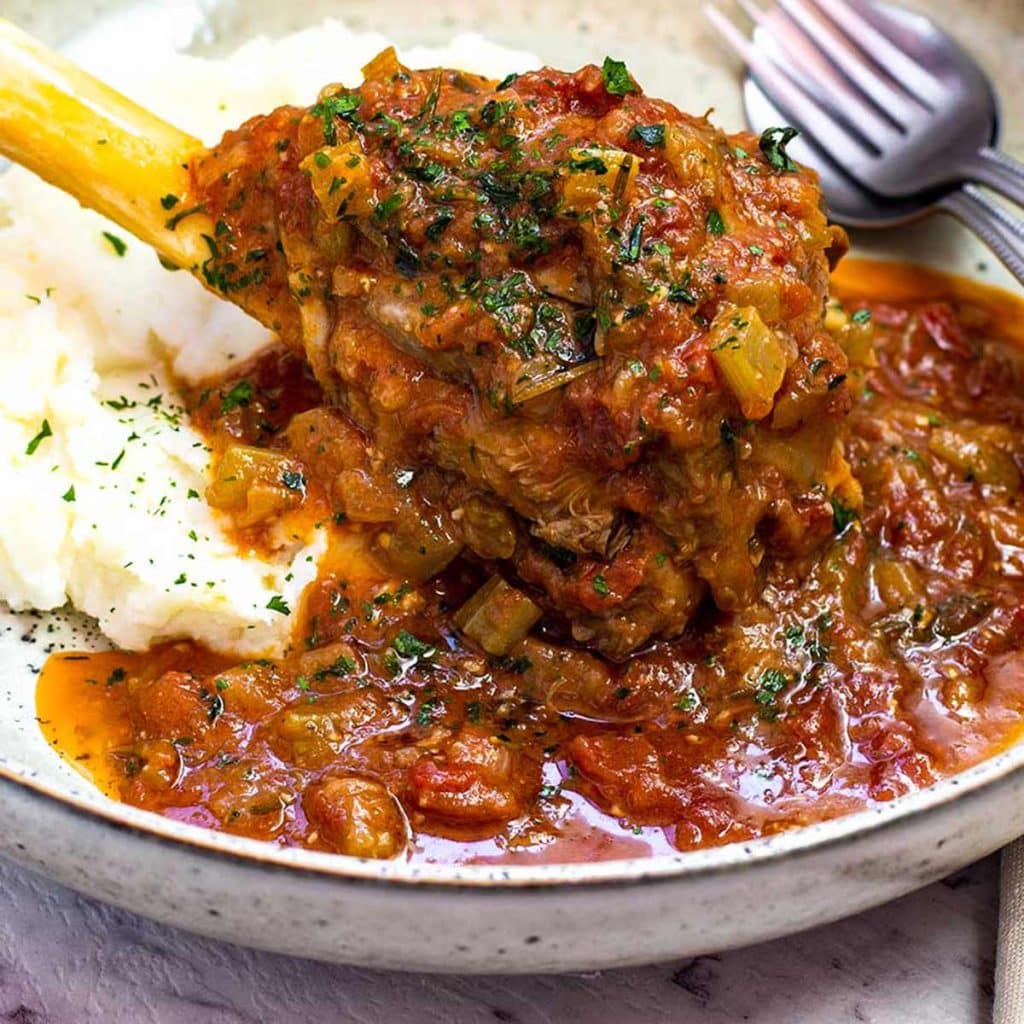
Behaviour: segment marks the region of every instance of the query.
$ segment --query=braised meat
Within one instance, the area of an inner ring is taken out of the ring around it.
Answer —
[[[829,266],[846,246],[843,232],[828,223],[815,176],[788,160],[784,131],[731,136],[642,92],[623,65],[611,60],[570,74],[547,68],[497,83],[451,70],[409,71],[387,50],[370,64],[360,89],[326,88],[312,109],[282,108],[231,133],[193,166],[195,192],[217,225],[202,272],[208,283],[249,308],[304,352],[328,396],[344,414],[336,429],[360,437],[339,469],[332,498],[351,521],[377,524],[396,570],[415,580],[431,577],[461,551],[492,564],[548,612],[566,620],[576,641],[621,657],[654,638],[680,634],[708,592],[722,609],[741,609],[758,595],[764,559],[813,549],[831,534],[833,494],[857,502],[837,435],[850,401],[844,384],[849,358],[823,324]]]

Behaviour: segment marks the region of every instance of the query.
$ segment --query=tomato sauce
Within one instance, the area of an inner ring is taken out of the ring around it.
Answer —
[[[822,549],[766,565],[760,599],[732,613],[706,605],[680,639],[652,643],[622,662],[603,659],[573,643],[556,616],[545,616],[509,655],[488,656],[461,634],[452,616],[488,577],[480,562],[459,557],[425,584],[398,579],[381,557],[373,527],[332,520],[331,555],[304,601],[290,651],[281,659],[243,663],[179,642],[145,653],[54,654],[39,677],[38,712],[43,733],[58,752],[108,795],[176,819],[285,844],[366,855],[449,862],[576,861],[651,854],[755,838],[885,802],[963,769],[1015,741],[1024,721],[1024,514],[1020,498],[1024,443],[1024,303],[1006,293],[916,268],[852,260],[834,277],[832,291],[852,317],[871,324],[876,363],[851,382],[855,402],[844,431],[845,453],[863,497],[859,507],[833,506],[833,538]],[[308,380],[284,409],[272,382],[301,372],[277,351],[238,375],[256,383],[245,408],[199,421],[215,443],[275,444],[290,419],[318,406],[319,394]],[[308,452],[302,455],[316,516],[325,512],[326,472]]]

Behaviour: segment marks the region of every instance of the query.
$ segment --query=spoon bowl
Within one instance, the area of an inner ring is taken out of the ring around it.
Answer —
[[[818,171],[832,218],[849,227],[882,229],[902,226],[939,210],[957,218],[982,239],[1017,278],[1024,281],[1024,225],[970,181],[992,185],[1011,198],[1024,198],[1024,181],[1014,161],[995,150],[999,128],[997,97],[977,63],[928,19],[887,4],[853,0],[833,13],[834,0],[814,0],[833,17],[863,18],[876,60],[882,51],[891,70],[900,70],[922,99],[916,101],[923,124],[931,124],[936,135],[915,143],[915,131],[896,125],[916,123],[907,112],[908,100],[883,81],[874,99],[885,96],[893,101],[885,116],[885,150],[867,149],[865,137],[879,130],[881,108],[876,104],[869,109],[837,66],[853,76],[861,72],[863,53],[852,63],[836,48],[836,39],[814,23],[810,0],[780,0],[779,5],[763,12],[744,4],[756,21],[752,41],[746,45],[725,27],[727,39],[748,58],[752,68],[745,77],[743,94],[748,123],[756,131],[791,122],[807,129],[788,144],[790,155]],[[822,108],[809,107],[806,98],[828,81],[838,92],[829,98],[816,97]],[[862,111],[864,120],[849,120],[855,111]],[[812,116],[806,126],[799,113]],[[960,123],[959,135],[949,126]]]

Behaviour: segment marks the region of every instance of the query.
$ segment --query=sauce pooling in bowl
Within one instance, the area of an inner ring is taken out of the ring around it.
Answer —
[[[182,642],[143,654],[53,655],[39,680],[38,707],[43,732],[58,751],[113,797],[185,821],[287,844],[364,855],[459,861],[506,859],[584,860],[708,846],[766,835],[896,798],[987,757],[1019,736],[1024,699],[1024,516],[1020,503],[1024,445],[1024,303],[982,286],[903,266],[850,261],[833,280],[832,330],[867,325],[874,356],[842,382],[854,401],[843,432],[845,455],[864,500],[831,502],[831,539],[825,547],[766,565],[760,599],[731,614],[705,604],[681,639],[651,643],[625,661],[602,658],[574,643],[564,621],[547,614],[502,654],[488,654],[473,637],[472,616],[515,618],[518,604],[494,585],[476,613],[462,611],[493,575],[486,561],[458,558],[424,584],[397,577],[381,554],[381,527],[331,517],[331,451],[296,440],[297,424],[313,438],[331,413],[297,360],[275,351],[220,386],[223,394],[248,381],[247,403],[223,413],[224,402],[198,406],[194,415],[218,452],[242,443],[260,473],[259,459],[303,478],[304,497],[288,514],[322,517],[332,553],[299,610],[293,650],[281,660],[240,663]],[[261,520],[237,524],[240,543],[273,544]],[[742,458],[744,423],[736,422],[721,441]],[[802,449],[790,445],[778,457],[800,460]],[[784,533],[790,524],[780,516],[769,528]]]

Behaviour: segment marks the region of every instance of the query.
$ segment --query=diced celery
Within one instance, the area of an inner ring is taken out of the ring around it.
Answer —
[[[243,527],[255,525],[301,503],[305,495],[305,479],[301,463],[279,452],[243,445],[234,445],[227,448],[217,464],[212,480],[206,491],[206,498],[211,507],[231,513],[237,525]]]
[[[1020,474],[1012,457],[987,439],[972,433],[970,428],[941,428],[931,432],[928,446],[931,451],[965,476],[981,483],[1016,490],[1020,485]]]
[[[466,635],[478,643],[487,653],[497,656],[506,654],[525,637],[541,615],[541,610],[524,594],[514,588],[499,576],[494,576],[473,595],[454,616],[455,625]]]
[[[569,160],[565,173],[563,189],[563,199],[566,209],[578,212],[588,212],[603,201],[623,202],[629,195],[640,166],[640,158],[628,152],[597,147],[570,149]]]
[[[309,174],[312,187],[326,215],[331,219],[339,219],[344,216],[368,216],[378,204],[370,173],[368,163],[358,141],[353,139],[334,146],[323,147],[308,155],[300,164],[301,169]]]
[[[780,387],[787,368],[785,347],[775,331],[765,325],[755,307],[723,307],[712,323],[709,339],[712,358],[739,402],[744,416],[751,420],[762,419],[772,410],[775,395]]]

